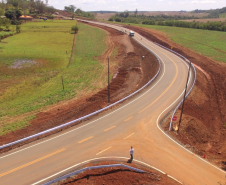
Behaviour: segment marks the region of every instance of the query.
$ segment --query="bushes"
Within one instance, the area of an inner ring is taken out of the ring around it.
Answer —
[[[123,21],[119,18],[117,18],[116,17],[115,22],[121,22]]]
[[[20,33],[20,26],[18,25],[16,25],[16,33]]]
[[[0,32],[0,35],[1,39],[5,38],[9,36],[13,36],[13,32]]]
[[[19,20],[12,20],[11,23],[13,25],[20,25],[22,22]]]
[[[75,33],[75,35],[78,31],[78,27],[79,26],[75,25],[71,27],[71,31]]]
[[[192,28],[197,29],[211,30],[220,31],[226,31],[226,22],[207,22],[207,23],[192,21],[194,22],[177,21],[172,20],[166,21],[160,21],[156,22],[153,20],[145,20],[147,21],[143,21],[142,24],[151,25],[167,26],[176,27]]]

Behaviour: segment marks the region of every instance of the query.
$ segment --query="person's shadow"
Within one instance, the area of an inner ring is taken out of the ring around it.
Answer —
[[[134,158],[130,158],[127,162],[128,163],[132,163],[133,159]]]

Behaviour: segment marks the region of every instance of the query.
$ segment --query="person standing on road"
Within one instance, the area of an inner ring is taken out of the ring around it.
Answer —
[[[131,162],[133,159],[134,149],[131,145],[130,153],[131,157]]]

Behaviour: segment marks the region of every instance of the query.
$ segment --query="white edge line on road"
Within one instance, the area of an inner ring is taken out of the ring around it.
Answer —
[[[108,148],[103,150],[96,154],[97,155],[98,155],[108,150],[108,149],[112,148],[112,146]]]
[[[10,154],[6,155],[2,157],[0,157],[0,159],[7,157],[20,152],[36,146],[52,140],[62,136],[70,133],[75,131],[79,129],[87,126],[91,124],[108,116],[109,115],[113,114],[114,113],[131,104],[139,99],[145,95],[155,87],[162,79],[165,73],[165,64],[162,62],[164,67],[163,66],[164,71],[162,75],[158,81],[149,89],[138,97],[132,101],[121,107],[100,118],[98,118],[98,119],[84,125],[72,130],[65,133],[52,138],[36,144],[26,148],[20,150]],[[156,54],[159,58],[162,61],[162,59]]]
[[[75,167],[80,165],[94,160],[103,159],[116,158],[125,159],[129,159],[129,157],[119,157],[112,156],[108,157],[103,157],[90,159],[80,163],[74,165],[61,171],[50,176],[46,178],[32,184],[30,185],[36,185],[53,177],[62,173]],[[132,159],[137,162],[145,165],[158,171],[162,173],[163,174],[167,174],[162,171],[154,167],[149,165],[149,164],[143,162],[135,159]]]
[[[157,126],[162,133],[171,140],[178,145],[184,149],[188,152],[194,155],[203,161],[207,163],[217,169],[225,174],[226,172],[214,165],[203,159],[199,156],[195,154],[181,145],[173,139],[168,135],[160,128],[158,123],[159,121],[160,116],[168,109],[174,104],[175,104],[178,99],[183,95],[184,91],[183,91],[179,97],[169,106],[160,114],[156,122]],[[173,55],[175,56],[184,62],[188,68],[187,62],[186,62],[179,57],[175,54]],[[189,83],[190,83],[191,78],[191,74],[190,76]],[[162,49],[164,49],[157,45],[156,46]],[[161,60],[162,62],[162,59],[155,53]],[[145,38],[145,40],[148,40],[145,42],[150,41]],[[154,87],[160,80],[153,86]],[[149,44],[152,48],[154,47]],[[162,75],[161,79],[163,77]],[[150,42],[152,43],[151,40]],[[165,65],[163,62],[162,63]],[[170,51],[169,53],[171,53]],[[142,97],[141,95],[140,97]],[[165,71],[164,72],[165,74]]]
[[[178,99],[184,94],[184,90],[179,97],[169,106],[159,115],[157,120],[156,122],[157,126],[162,133],[175,143],[184,149],[188,152],[194,155],[203,161],[207,163],[215,168],[219,170],[225,174],[226,172],[223,170],[214,165],[207,161],[203,159],[199,156],[187,149],[181,145],[176,141],[173,139],[168,135],[160,128],[158,122],[159,124],[159,119],[164,112],[168,109],[174,104],[175,104]],[[190,74],[189,82],[190,84],[191,76]],[[187,63],[184,61],[184,62],[187,66],[188,67]],[[157,47],[161,48],[160,46]],[[179,58],[178,55],[177,57]],[[182,58],[181,60],[183,61]]]
[[[173,177],[169,175],[167,175],[168,177],[172,179],[181,184],[182,184],[182,183]]]
[[[156,124],[159,130],[167,137],[172,141],[184,149],[191,154],[195,155],[197,157],[203,161],[214,167],[219,170],[225,174],[226,172],[214,165],[207,161],[203,159],[199,156],[187,149],[181,145],[176,141],[173,139],[162,130],[159,125],[159,120],[162,114],[173,105],[180,97],[181,96],[183,95],[183,91],[182,93],[177,99],[177,100],[176,100],[163,111],[158,117],[156,121]]]
[[[187,149],[181,145],[173,139],[168,135],[160,128],[158,122],[159,124],[159,119],[162,114],[174,104],[175,104],[178,99],[184,94],[184,90],[179,97],[168,107],[160,114],[158,118],[156,123],[158,128],[159,128],[159,131],[160,129],[162,133],[175,143],[190,153],[194,155],[203,161],[207,163],[217,169],[224,173],[226,173],[226,172],[218,167],[203,159],[199,156]],[[175,56],[183,61],[186,65],[188,67],[187,63],[179,57],[176,54]],[[191,79],[191,74],[189,80],[188,84],[189,84]],[[157,47],[161,48],[160,46]]]
[[[165,175],[166,173],[160,170],[159,169],[152,166],[150,167]]]

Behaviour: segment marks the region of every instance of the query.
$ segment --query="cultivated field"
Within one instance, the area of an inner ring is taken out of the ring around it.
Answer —
[[[190,16],[201,17],[206,16],[209,14],[207,13],[195,13],[187,12],[171,11],[151,11],[149,12],[138,12],[139,15],[143,15],[141,14],[145,15],[150,16],[148,15],[153,16],[162,15],[173,16],[177,15],[178,16]]]
[[[73,50],[74,55],[69,65],[69,61],[72,55],[72,50],[74,35],[70,33],[71,26],[76,24],[76,21],[58,20],[60,21],[32,22],[21,25],[22,33],[5,39],[0,44],[1,57],[0,64],[0,82],[1,86],[0,93],[0,135],[22,128],[29,125],[29,120],[34,118],[36,113],[42,108],[56,103],[63,100],[67,100],[76,97],[81,93],[88,93],[94,89],[98,89],[106,85],[107,80],[102,75],[104,66],[98,62],[98,57],[105,51],[106,47],[105,41],[106,33],[102,30],[88,26],[83,24],[79,24],[79,32],[76,37],[76,44]],[[94,83],[96,81],[99,83]]]
[[[154,11],[152,12],[138,12],[138,15],[145,15],[150,16],[148,15],[153,16],[161,15],[174,16],[176,15],[181,16],[190,16],[201,17],[206,16],[209,14],[207,13],[195,13],[185,12],[169,11],[158,11],[154,12]],[[115,13],[106,13],[100,14],[102,13],[96,13],[95,15],[98,20],[108,20],[110,17],[115,15]]]
[[[100,14],[102,13],[96,13],[95,15],[96,19],[101,20],[107,20],[111,17],[115,15],[115,13],[106,13]]]
[[[217,61],[223,62],[226,63],[226,32],[215,31],[203,30],[187,28],[174,27],[164,26],[143,25],[139,24],[129,24],[131,25],[143,27],[157,30],[163,32],[171,39],[175,42],[196,52],[203,55],[211,58]]]

